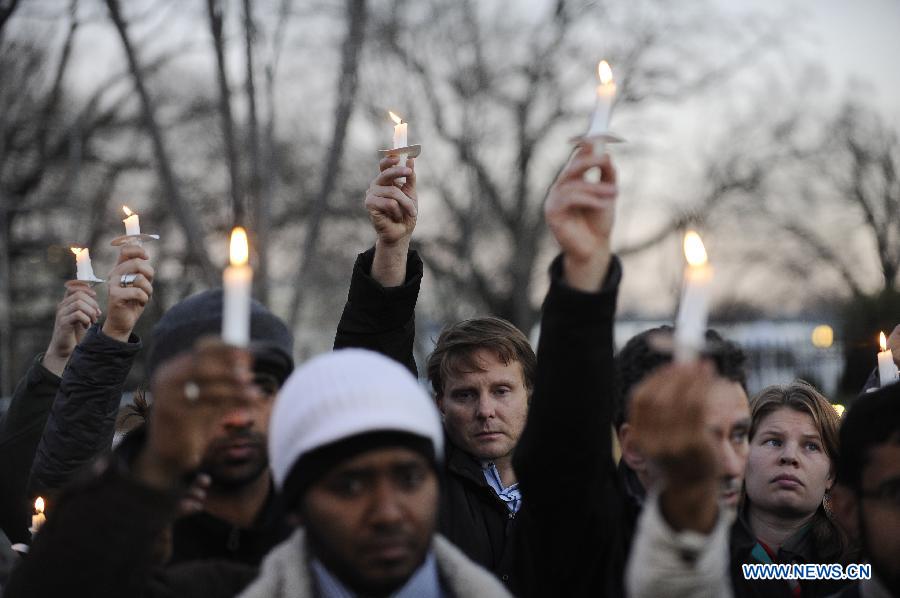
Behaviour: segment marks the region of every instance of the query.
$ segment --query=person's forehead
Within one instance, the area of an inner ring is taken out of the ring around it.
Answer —
[[[894,442],[877,445],[869,449],[867,462],[863,472],[863,483],[866,487],[878,485],[890,479],[900,478],[900,443]]]
[[[789,432],[804,435],[815,436],[820,435],[811,414],[787,407],[781,407],[763,416],[758,425],[758,430],[761,431],[769,429],[774,429],[783,432]]]
[[[715,378],[707,396],[707,423],[716,427],[725,428],[730,428],[737,424],[746,422],[750,416],[749,402],[746,393],[739,383],[723,378]]]
[[[365,451],[347,459],[336,465],[332,472],[355,470],[379,470],[402,466],[417,464],[427,464],[426,458],[420,453],[409,448],[400,446],[394,447],[389,446]]]
[[[511,360],[507,363],[503,362],[495,351],[484,348],[480,348],[473,351],[470,355],[471,362],[480,369],[473,371],[448,372],[445,387],[450,388],[479,381],[496,382],[505,381],[522,383],[524,376],[522,365],[518,360]]]

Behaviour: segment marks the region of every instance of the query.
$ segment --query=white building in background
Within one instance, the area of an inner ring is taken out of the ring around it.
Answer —
[[[727,339],[739,344],[747,355],[748,392],[752,395],[768,385],[789,383],[797,378],[802,378],[814,384],[827,396],[833,400],[836,394],[844,366],[841,343],[834,340],[830,323],[805,320],[759,320],[754,322],[709,324]],[[623,346],[631,337],[645,330],[666,324],[672,325],[672,321],[652,320],[616,320],[615,339],[617,350]]]

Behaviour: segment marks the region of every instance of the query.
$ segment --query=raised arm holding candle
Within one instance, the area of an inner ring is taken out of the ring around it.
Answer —
[[[688,264],[684,274],[684,285],[675,327],[675,360],[682,363],[694,361],[704,344],[707,324],[710,289],[713,276],[712,267],[708,264],[706,250],[699,235],[694,231],[688,231],[684,238],[684,253]]]
[[[224,289],[223,308],[222,337],[225,342],[235,346],[245,347],[249,344],[250,332],[250,315],[252,280],[253,272],[248,263],[249,249],[246,231],[241,227],[235,227],[231,234],[230,247],[230,264],[225,270],[223,276],[223,285]]]

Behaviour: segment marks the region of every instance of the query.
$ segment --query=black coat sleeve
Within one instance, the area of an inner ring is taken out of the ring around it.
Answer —
[[[176,504],[175,494],[168,495],[143,486],[132,480],[117,458],[105,458],[96,462],[93,470],[87,470],[61,492],[57,501],[47,507],[47,520],[35,537],[29,553],[12,573],[4,598],[78,595],[97,597],[142,596],[156,566],[155,553],[159,537],[174,515]]]
[[[413,353],[415,330],[414,311],[423,274],[423,264],[417,253],[411,250],[408,255],[406,276],[403,284],[398,287],[384,287],[370,276],[374,257],[374,247],[358,256],[354,266],[348,297],[337,331],[334,344],[335,349],[354,347],[368,349],[385,355],[399,362],[417,376],[417,370]]]
[[[42,365],[43,353],[35,358],[26,374],[19,382],[14,391],[9,408],[0,421],[0,506],[0,526],[12,543],[26,542],[31,538],[28,529],[31,511],[30,498],[27,493],[28,479],[35,453],[60,384],[60,378]]]
[[[613,257],[603,288],[597,293],[584,293],[566,286],[562,279],[562,260],[558,257],[551,266],[551,284],[543,306],[535,386],[526,427],[515,451],[514,465],[529,515],[531,558],[539,569],[537,585],[529,590],[531,595],[616,595],[615,582],[622,574],[613,575],[609,568],[624,567],[624,556],[615,553],[620,545],[617,484],[611,444],[614,387],[613,324],[621,267],[619,260]]]
[[[51,493],[65,485],[74,472],[110,450],[124,383],[141,344],[134,334],[126,344],[106,336],[96,324],[87,333],[72,355],[65,371],[31,469],[31,492],[39,494]]]

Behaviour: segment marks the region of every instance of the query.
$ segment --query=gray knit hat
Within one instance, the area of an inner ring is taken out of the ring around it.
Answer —
[[[159,364],[191,348],[198,339],[207,335],[221,335],[223,304],[223,290],[219,288],[201,292],[185,299],[168,310],[153,328],[151,345],[147,365],[148,377],[152,376]],[[283,382],[293,369],[293,337],[285,323],[254,299],[251,303],[250,350],[254,357],[254,370],[270,372],[279,382]]]
[[[429,455],[433,463],[443,457],[443,434],[440,418],[433,401],[404,367],[383,355],[360,349],[346,349],[318,356],[297,369],[286,381],[278,395],[271,415],[269,437],[269,455],[276,486],[292,495],[285,497],[288,505],[332,465],[352,454],[385,446],[403,446]]]

